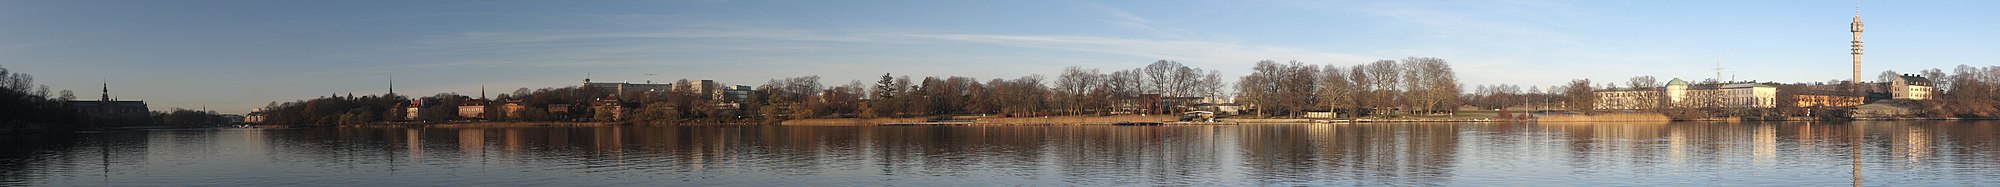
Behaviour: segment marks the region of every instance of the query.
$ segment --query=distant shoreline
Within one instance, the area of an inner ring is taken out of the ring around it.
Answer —
[[[1169,115],[1120,115],[1116,116],[1060,116],[1038,117],[984,117],[966,121],[941,121],[922,118],[826,118],[786,120],[778,124],[750,123],[708,123],[677,125],[645,125],[622,122],[466,122],[431,124],[378,124],[343,126],[320,126],[256,125],[249,128],[371,127],[479,128],[544,127],[597,127],[620,126],[759,126],[763,125],[808,127],[813,126],[1106,126],[1139,123],[1153,125],[1179,126],[1184,125],[1232,125],[1255,124],[1357,124],[1380,123],[1494,123],[1517,122],[1547,123],[1608,122],[1766,122],[1793,121],[1957,121],[2000,120],[2000,118],[1866,118],[1846,120],[1832,120],[1797,118],[1783,119],[1753,119],[1723,118],[1688,120],[1670,120],[1663,117],[1625,115],[1613,118],[1600,119],[1592,118],[1573,118],[1553,120],[1541,119],[1513,120],[1482,118],[1471,119],[1455,118],[1362,118],[1336,119],[1282,118],[1223,118],[1213,122],[1180,122],[1177,117]],[[148,130],[152,128],[119,130]]]

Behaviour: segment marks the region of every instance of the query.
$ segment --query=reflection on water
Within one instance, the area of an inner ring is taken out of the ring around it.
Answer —
[[[1384,185],[1407,186],[1451,185],[1536,186],[1552,184],[1587,185],[1671,185],[1736,184],[1799,186],[1874,185],[1964,186],[2000,182],[2000,122],[1920,122],[1658,123],[1250,125],[1234,126],[1022,126],[783,127],[767,126],[459,128],[358,128],[182,130],[4,137],[0,153],[0,186],[26,185],[259,186],[327,185],[362,186],[399,184],[577,186],[652,186],[723,185],[778,186],[891,184],[933,186],[987,186],[1001,184],[1052,186],[1105,185],[1245,186],[1250,185]]]

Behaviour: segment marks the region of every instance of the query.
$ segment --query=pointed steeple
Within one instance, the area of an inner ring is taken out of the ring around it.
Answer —
[[[103,84],[102,95],[100,99],[100,101],[111,101],[113,100],[108,93],[108,81],[100,83]]]
[[[388,91],[388,95],[384,97],[394,96],[395,95],[394,88],[394,82],[393,75],[391,75],[390,77],[389,75]]]

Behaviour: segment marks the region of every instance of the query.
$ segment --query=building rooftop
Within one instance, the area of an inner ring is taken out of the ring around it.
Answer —
[[[1931,81],[1925,77],[1908,74],[1898,76],[1905,84],[1916,85],[1930,85]]]

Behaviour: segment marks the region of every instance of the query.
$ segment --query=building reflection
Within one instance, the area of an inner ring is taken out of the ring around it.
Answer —
[[[484,156],[485,150],[485,134],[484,129],[474,128],[464,128],[460,129],[456,129],[460,153],[469,156]]]
[[[1753,128],[1751,145],[1752,153],[1752,162],[1755,166],[1766,167],[1774,166],[1777,160],[1778,134],[1777,124],[1763,123],[1755,123]]]
[[[406,139],[402,142],[408,147],[406,152],[409,156],[410,160],[421,160],[424,153],[423,149],[422,130],[421,128],[408,128],[403,130],[403,134]]]
[[[1907,162],[1914,163],[1923,162],[1930,159],[1933,148],[1932,143],[1932,136],[1931,131],[1926,128],[1902,128],[1906,129],[1901,139],[1902,143],[1898,144],[1901,148],[1902,154]]]

